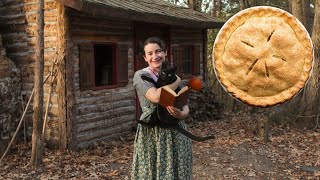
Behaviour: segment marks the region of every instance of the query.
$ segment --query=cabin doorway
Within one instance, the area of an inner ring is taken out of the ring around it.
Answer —
[[[148,66],[143,57],[143,45],[145,40],[150,37],[155,36],[160,38],[165,42],[167,49],[167,60],[171,59],[170,58],[170,38],[169,27],[164,25],[159,24],[155,24],[143,23],[138,22],[135,24],[135,28],[134,49],[134,69],[135,71],[139,70]],[[141,114],[141,108],[137,97],[136,100],[136,118],[139,119]]]

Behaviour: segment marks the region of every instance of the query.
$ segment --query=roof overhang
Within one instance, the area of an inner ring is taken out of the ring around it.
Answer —
[[[84,12],[93,16],[102,17],[112,17],[117,18],[121,17],[121,18],[135,21],[139,21],[151,23],[155,23],[166,24],[174,26],[181,26],[206,29],[221,28],[224,22],[220,21],[202,21],[180,18],[174,16],[170,16],[152,13],[148,13],[127,9],[111,6],[86,0],[57,0],[67,6],[82,12]]]

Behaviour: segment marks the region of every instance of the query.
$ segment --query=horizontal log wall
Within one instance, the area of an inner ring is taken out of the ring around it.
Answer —
[[[2,5],[0,8],[0,16],[5,20],[1,30],[4,46],[7,50],[7,56],[14,61],[21,72],[22,86],[22,90],[24,97],[24,102],[27,102],[34,86],[34,73],[35,51],[36,14],[36,10],[38,5],[38,0],[4,0],[0,2]],[[57,13],[58,13],[57,9],[58,3],[54,0],[45,0],[44,15],[45,26],[44,33],[44,57],[45,61],[44,66],[44,76],[46,77],[49,73],[52,63],[57,55]],[[55,88],[55,84],[52,91],[53,95],[51,99],[48,118],[49,120],[49,127],[53,127],[53,125],[57,119],[57,98]],[[46,137],[50,142],[57,141],[58,129],[48,129]],[[26,117],[27,125],[32,126],[32,120],[33,108],[31,103]],[[48,80],[44,87],[44,98],[45,96],[44,104],[47,103],[49,88],[49,82]]]
[[[109,139],[114,137],[118,137],[122,134],[131,131],[135,121],[135,92],[132,83],[132,78],[134,73],[133,66],[133,27],[132,22],[99,18],[97,17],[92,17],[78,12],[74,10],[70,10],[70,25],[73,44],[73,50],[75,74],[75,79],[76,116],[77,132],[76,136],[79,147],[85,147],[96,141]],[[115,42],[121,44],[125,44],[129,45],[128,59],[128,70],[129,82],[127,86],[112,89],[96,90],[89,90],[81,91],[79,81],[79,44],[84,42],[94,42],[98,43],[109,42]]]
[[[172,27],[170,32],[171,40],[170,38],[171,42],[172,45],[177,44],[202,44],[203,42],[202,30],[200,29],[183,28],[179,27]]]

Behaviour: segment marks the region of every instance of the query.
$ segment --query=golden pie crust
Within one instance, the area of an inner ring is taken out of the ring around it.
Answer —
[[[221,84],[230,95],[250,105],[265,107],[282,103],[290,99],[302,89],[307,81],[311,72],[313,63],[313,50],[311,38],[302,24],[294,16],[283,10],[277,8],[265,6],[258,6],[241,11],[229,19],[220,30],[214,43],[213,56],[213,62],[216,75]]]

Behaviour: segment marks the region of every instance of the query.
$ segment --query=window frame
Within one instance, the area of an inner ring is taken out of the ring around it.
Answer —
[[[191,77],[194,75],[194,67],[195,59],[194,61],[195,54],[194,49],[194,45],[183,45],[181,46],[182,50],[182,54],[181,65],[180,63],[181,70],[180,72],[182,77],[186,78]],[[192,72],[188,73],[185,73],[183,72],[184,68],[183,66],[186,61],[185,60],[187,59],[184,59],[184,52],[185,48],[190,48],[190,59],[191,57],[189,64],[190,62],[190,69],[191,67],[190,71]]]
[[[173,64],[177,66],[177,75],[181,77],[183,79],[187,79],[200,75],[200,57],[201,54],[199,45],[191,44],[181,44],[173,46],[172,47],[172,54],[173,58],[172,60]],[[185,47],[191,48],[191,73],[183,73],[183,62],[184,64],[183,57],[183,52]],[[199,60],[196,60],[196,56],[199,56],[198,59]],[[199,70],[196,70],[196,67],[199,68]],[[196,63],[199,63],[199,65],[194,64]]]
[[[88,43],[79,43],[79,83],[80,89],[81,91],[90,90],[95,90],[112,89],[123,86],[127,85],[128,81],[128,77],[127,76],[125,80],[122,80],[119,76],[119,72],[121,71],[121,67],[119,67],[119,65],[123,59],[124,58],[126,58],[126,61],[124,63],[128,64],[128,46],[126,45],[124,46],[116,42],[90,42]],[[95,50],[95,45],[103,45],[112,46],[112,84],[108,85],[97,86],[96,83],[96,72],[97,70],[95,66],[96,65]],[[91,69],[88,70],[89,75],[87,76],[91,77],[91,81],[92,81],[89,85],[85,85],[85,84],[81,79],[82,74],[86,69],[81,67],[82,62],[80,61],[87,61],[87,63],[90,63],[90,66],[93,66],[93,70]],[[86,52],[88,53],[87,58],[91,58],[90,59],[84,60],[81,56],[82,52],[83,53],[87,53],[82,51],[82,46],[86,48],[89,47],[90,51],[93,51],[91,52]],[[125,66],[126,71],[128,72],[128,66]],[[126,76],[129,73],[125,73]]]

